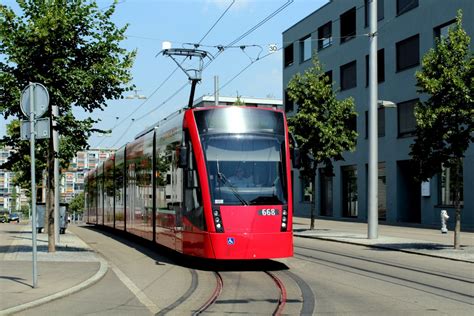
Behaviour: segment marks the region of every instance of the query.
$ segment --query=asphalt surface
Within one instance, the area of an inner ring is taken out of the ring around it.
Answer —
[[[32,239],[31,226],[25,223],[0,224],[0,315],[11,315],[32,308],[83,290],[94,284],[103,278],[111,268],[109,263],[92,250],[91,247],[69,230],[62,234],[57,244],[55,253],[48,253],[47,240],[47,234],[37,234],[37,286],[33,289]],[[367,224],[359,223],[316,219],[314,230],[309,230],[309,219],[303,218],[294,218],[294,235],[303,238],[313,238],[345,243],[354,244],[405,252],[413,254],[474,263],[474,232],[461,232],[461,249],[457,250],[453,249],[453,231],[442,235],[440,230],[397,226],[379,225],[379,234],[377,239],[367,239]]]

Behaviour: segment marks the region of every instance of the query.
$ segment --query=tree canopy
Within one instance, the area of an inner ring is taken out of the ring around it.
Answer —
[[[329,78],[324,71],[315,53],[312,61],[313,65],[302,75],[298,73],[289,81],[287,92],[289,96],[298,106],[297,113],[289,119],[290,130],[293,132],[301,152],[302,160],[302,175],[307,178],[313,178],[319,163],[323,163],[332,171],[332,160],[341,160],[343,152],[354,150],[356,145],[357,133],[351,126],[351,122],[355,122],[357,116],[353,99],[349,98],[342,100],[337,99]]]
[[[91,134],[97,130],[92,127],[97,121],[90,118],[79,120],[73,115],[73,109],[78,108],[90,112],[107,107],[106,100],[122,98],[122,93],[132,88],[127,85],[131,79],[130,69],[136,52],[129,52],[119,45],[124,38],[127,25],[118,28],[111,20],[117,1],[104,10],[99,9],[95,1],[71,0],[17,0],[21,13],[17,14],[13,9],[0,4],[0,72],[0,110],[5,119],[11,117],[23,118],[19,105],[21,91],[31,82],[41,83],[47,88],[50,96],[50,108],[46,115],[51,116],[51,104],[59,107],[58,130],[62,138],[63,146],[60,153],[64,161],[69,161],[79,149],[88,148],[87,141]],[[24,170],[22,177],[25,183],[29,178],[29,149],[28,142],[19,140],[19,126],[14,125],[8,135],[1,139],[0,144],[13,147],[14,153],[2,168]],[[48,139],[37,142],[37,151],[44,152],[48,147]],[[36,159],[44,161],[46,155],[37,155]]]
[[[297,113],[288,120],[290,131],[293,133],[300,150],[302,168],[300,172],[301,176],[313,184],[313,194],[315,194],[315,176],[319,164],[324,164],[326,174],[332,174],[332,160],[343,160],[343,152],[355,150],[357,133],[352,124],[357,118],[353,99],[349,98],[342,100],[337,99],[330,80],[324,72],[315,52],[312,60],[313,66],[306,70],[304,74],[296,74],[289,82],[287,92],[290,98],[298,105]],[[310,230],[314,228],[314,206],[311,210]]]
[[[415,107],[415,116],[417,124],[415,140],[411,147],[411,154],[418,167],[419,173],[418,177],[422,180],[427,180],[436,174],[441,172],[443,167],[449,168],[454,167],[454,184],[453,189],[455,198],[454,202],[456,210],[455,248],[460,248],[460,192],[461,188],[460,179],[460,168],[465,151],[474,142],[474,98],[473,94],[474,82],[474,60],[472,52],[469,47],[470,39],[462,27],[462,15],[459,10],[454,27],[449,27],[447,36],[441,36],[437,39],[435,47],[429,50],[423,58],[421,70],[416,73],[418,91],[428,98],[419,102]]]
[[[417,124],[415,141],[411,148],[411,154],[416,162],[420,165],[420,180],[426,180],[440,172],[443,165],[449,167],[456,163],[457,159],[462,158],[467,148],[474,140],[474,97],[473,93],[474,81],[474,61],[472,53],[469,48],[470,39],[462,27],[462,14],[458,13],[456,25],[449,28],[448,36],[437,39],[435,47],[429,50],[423,58],[421,70],[416,73],[418,92],[428,96],[427,100],[418,102],[415,108],[415,116]]]

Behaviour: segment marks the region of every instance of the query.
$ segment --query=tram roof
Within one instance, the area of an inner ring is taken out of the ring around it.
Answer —
[[[224,106],[233,106],[239,100],[244,103],[245,106],[252,107],[278,108],[283,106],[282,100],[278,99],[263,98],[243,97],[230,97],[220,96],[219,99],[219,103],[217,106],[221,107]],[[170,121],[186,110],[188,108],[182,108],[172,113],[154,124],[153,124],[135,136],[135,140],[139,138]],[[215,100],[213,95],[204,95],[194,101],[193,106],[194,108],[211,107],[215,106],[214,100]]]

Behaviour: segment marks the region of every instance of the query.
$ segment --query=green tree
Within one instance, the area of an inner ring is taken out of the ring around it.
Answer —
[[[242,106],[246,105],[244,101],[242,100],[240,94],[239,96],[237,91],[237,96],[235,102],[234,101],[233,105],[238,106]]]
[[[474,139],[474,108],[473,104],[474,68],[474,62],[473,55],[469,48],[470,39],[462,27],[462,12],[457,13],[456,25],[450,28],[447,37],[442,37],[436,41],[435,47],[429,50],[423,58],[421,70],[416,73],[418,92],[428,95],[427,101],[418,102],[415,108],[415,116],[417,124],[415,140],[411,147],[411,155],[418,166],[420,180],[427,180],[442,171],[442,167],[452,168],[454,179],[454,205],[456,210],[454,244],[454,248],[459,249],[460,245],[461,208],[460,203],[460,183],[459,172],[465,152]]]
[[[355,121],[357,115],[353,99],[349,98],[342,100],[337,99],[330,80],[325,74],[315,52],[312,60],[313,66],[306,70],[303,75],[298,73],[290,80],[287,90],[289,96],[298,106],[297,113],[289,119],[289,128],[294,135],[300,149],[302,169],[301,176],[313,184],[313,205],[311,209],[311,220],[310,229],[314,229],[314,213],[316,192],[315,187],[315,176],[319,165],[324,166],[326,174],[332,174],[332,161],[343,160],[342,152],[355,150],[357,132],[350,127],[350,123]]]
[[[133,88],[125,86],[131,79],[130,69],[136,52],[129,52],[118,45],[125,37],[126,26],[118,28],[111,20],[117,1],[105,10],[100,10],[94,0],[16,0],[22,12],[18,16],[14,10],[4,5],[0,5],[0,93],[0,110],[4,117],[23,117],[18,106],[21,90],[31,82],[42,83],[48,90],[50,97],[50,107],[46,114],[51,118],[51,104],[59,107],[58,125],[57,129],[62,137],[64,146],[59,154],[68,162],[78,150],[88,147],[87,141],[92,133],[98,131],[93,128],[95,121],[90,118],[83,120],[76,119],[73,113],[73,108],[79,108],[89,112],[106,107],[106,100],[122,98],[122,93]],[[54,154],[51,140],[38,141],[37,162],[46,164],[48,172],[47,183],[48,190],[47,205],[48,249],[54,251],[53,195],[52,188]],[[12,135],[7,135],[1,140],[2,144],[12,146],[15,153],[3,168],[23,170],[22,176],[26,182],[29,168],[29,145],[19,140],[19,129]]]
[[[69,204],[68,209],[68,210],[70,213],[83,214],[85,205],[85,197],[84,192],[82,192],[78,194],[74,196],[74,197]]]

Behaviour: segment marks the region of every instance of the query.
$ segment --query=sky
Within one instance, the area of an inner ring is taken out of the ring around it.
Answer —
[[[190,47],[188,43],[200,43],[199,49],[207,50],[215,58],[203,69],[202,80],[196,89],[195,98],[214,93],[214,76],[218,76],[221,89],[219,95],[264,98],[282,98],[282,49],[269,55],[269,46],[275,43],[279,49],[284,46],[281,33],[325,4],[328,0],[224,0],[120,0],[112,19],[118,27],[129,25],[126,33],[127,39],[120,45],[129,50],[137,50],[137,55],[131,72],[133,77],[132,83],[138,90],[136,94],[143,95],[147,99],[132,99],[110,100],[107,107],[104,111],[97,110],[91,114],[79,108],[74,109],[74,114],[81,119],[89,116],[101,121],[94,127],[105,130],[112,129],[112,133],[106,137],[95,133],[89,140],[90,148],[118,148],[133,140],[138,133],[177,110],[186,106],[189,98],[190,88],[186,74],[180,70],[171,58],[160,54],[164,40],[170,42],[173,48]],[[218,54],[217,45],[225,46],[233,42],[279,9],[282,10],[234,45],[239,47],[229,48]],[[112,0],[97,0],[99,8],[107,8]],[[16,8],[15,0],[2,0],[3,4]],[[0,126],[0,135],[4,136],[6,123],[2,118]],[[182,65],[195,68],[198,62],[194,59]],[[135,92],[128,92],[125,97]]]

